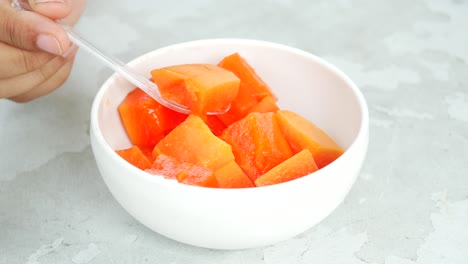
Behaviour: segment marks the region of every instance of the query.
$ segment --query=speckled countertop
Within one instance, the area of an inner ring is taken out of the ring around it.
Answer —
[[[110,195],[97,170],[90,146],[89,133],[89,113],[94,94],[111,72],[83,51],[79,53],[72,75],[63,88],[52,94],[28,104],[18,104],[0,100],[0,263],[195,263],[298,263],[363,264],[468,263],[468,33],[468,1],[461,0],[395,1],[352,0],[320,1],[297,0],[227,1],[204,0],[198,1],[94,1],[90,1],[78,28],[98,45],[127,61],[153,49],[172,43],[204,38],[237,37],[261,39],[295,46],[325,58],[344,70],[360,87],[368,101],[371,118],[371,133],[368,157],[359,179],[342,205],[316,227],[297,237],[268,247],[238,251],[221,251],[202,249],[180,244],[154,233],[131,218]]]

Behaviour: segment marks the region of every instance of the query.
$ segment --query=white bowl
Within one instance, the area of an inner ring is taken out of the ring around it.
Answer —
[[[94,100],[91,115],[91,141],[94,154],[100,172],[111,193],[126,211],[141,223],[160,234],[177,241],[196,246],[217,249],[242,249],[268,245],[291,238],[308,230],[329,215],[344,199],[358,176],[367,151],[368,139],[368,110],[364,97],[354,83],[338,69],[314,55],[294,48],[262,41],[235,39],[216,39],[195,41],[169,46],[146,54],[132,61],[130,65],[139,71],[148,74],[154,68],[183,63],[218,63],[223,57],[238,51],[255,68],[257,72],[270,86],[279,99],[280,108],[292,110],[304,116],[322,128],[346,150],[344,154],[330,165],[312,174],[293,181],[266,187],[243,189],[212,189],[186,185],[145,173],[121,159],[113,150],[130,146],[116,108],[134,86],[115,73],[104,83]]]

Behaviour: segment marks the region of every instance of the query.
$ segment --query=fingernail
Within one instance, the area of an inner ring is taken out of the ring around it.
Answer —
[[[37,36],[36,44],[38,48],[49,53],[60,55],[63,53],[62,49],[59,43],[56,38],[50,35],[44,34]]]

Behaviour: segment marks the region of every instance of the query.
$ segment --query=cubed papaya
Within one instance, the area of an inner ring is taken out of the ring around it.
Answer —
[[[215,176],[218,182],[220,188],[242,188],[255,187],[255,186],[248,176],[244,173],[237,163],[233,160],[222,167],[215,171]]]
[[[214,135],[219,136],[222,132],[227,126],[219,119],[217,115],[206,115],[204,116],[200,115],[200,116],[210,129]]]
[[[183,64],[157,69],[151,71],[152,79],[158,86],[163,97],[188,107],[192,114],[200,115],[209,112],[220,112],[226,110],[237,95],[240,82],[239,78],[231,72],[215,65],[205,64]]]
[[[250,113],[244,118],[232,124],[224,130],[220,137],[222,139],[231,145],[236,161],[249,178],[254,181],[260,176],[275,166],[292,156],[292,151],[288,143],[284,137],[280,128],[272,112],[267,113]]]
[[[255,180],[255,186],[263,186],[277,184],[293,180],[304,176],[314,172],[318,170],[318,168],[311,153],[308,149],[304,149],[298,153],[279,164]]]
[[[249,123],[251,120],[246,118],[242,118],[229,126],[224,130],[220,136],[221,139],[228,143],[232,147],[232,151],[235,157],[235,160],[240,167],[246,174],[250,179],[255,179],[260,176],[260,172],[255,165],[254,162],[253,156],[255,152],[255,146],[253,138],[250,134],[250,127]]]
[[[254,94],[252,94],[252,90],[245,84],[241,81],[239,88],[237,96],[233,101],[231,105],[229,110],[225,113],[218,115],[218,117],[227,127],[234,122],[239,120],[246,116],[253,107],[258,104],[258,100]]]
[[[163,154],[174,158],[180,162],[187,162],[206,167],[215,171],[229,162],[234,159],[234,157],[231,146],[213,134],[208,127],[199,116],[193,115],[189,115],[185,121],[175,128],[161,140],[159,142],[155,147],[152,154],[157,157],[158,155]]]
[[[183,121],[187,116],[187,115],[179,113],[167,108],[160,104],[139,88],[136,88],[127,95],[118,108],[119,113],[124,127],[130,140],[133,144],[138,146],[142,149],[153,149],[156,144],[170,131]]]
[[[253,107],[251,108],[249,112],[257,112],[262,113],[271,112],[275,112],[279,110],[279,108],[276,103],[276,102],[272,96],[267,96],[264,98],[257,104]]]
[[[176,165],[180,162],[178,162],[173,158],[163,154],[159,154],[156,158],[152,164],[151,163],[151,168],[147,169],[146,171],[152,174],[156,174],[164,176],[166,178],[172,179],[176,179],[177,175],[180,171],[180,167]]]
[[[288,110],[281,110],[276,112],[275,116],[282,130],[294,153],[297,153],[304,149],[309,149],[312,154],[319,169],[325,167],[343,154],[344,150],[329,136],[325,132],[310,121],[296,113]]]
[[[261,175],[280,163],[289,158],[293,155],[292,151],[287,141],[284,136],[278,123],[272,112],[268,112],[266,113],[252,113],[248,115],[252,118],[250,133],[255,143],[255,148],[254,163],[259,170]]]
[[[276,96],[274,95],[269,87],[256,72],[252,66],[238,53],[234,53],[230,55],[225,57],[218,65],[223,68],[234,73],[241,81],[246,88],[250,90],[250,94],[256,98],[258,103],[260,101],[267,96],[272,96],[276,100]]]
[[[146,155],[142,152],[138,146],[135,145],[131,147],[126,149],[116,150],[116,153],[121,157],[131,164],[138,168],[143,170],[147,169],[151,167],[151,162]]]
[[[206,187],[219,187],[215,176],[213,170],[192,163],[184,162],[180,162],[173,158],[164,154],[160,154],[155,160],[150,169],[145,170],[152,174],[162,175],[164,177],[170,179],[176,179],[180,182],[185,184],[201,186]]]
[[[270,103],[270,100],[276,102],[277,98],[265,82],[257,74],[247,61],[237,53],[234,53],[224,58],[218,65],[223,68],[233,72],[236,76],[240,78],[240,84],[238,93],[231,105],[229,111],[223,114],[219,115],[219,117],[224,123],[227,126],[243,118],[252,111],[252,109],[267,97],[271,97],[264,103]],[[263,104],[253,111],[260,112],[267,112],[264,104]]]
[[[190,185],[194,185],[204,187],[218,188],[219,186],[217,179],[214,173],[211,169],[193,164],[190,165],[192,166],[188,166],[179,172],[176,177],[179,182]],[[184,163],[187,164],[189,163]]]

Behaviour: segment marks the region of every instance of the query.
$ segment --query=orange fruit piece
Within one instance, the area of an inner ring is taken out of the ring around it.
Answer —
[[[326,166],[343,154],[344,150],[329,136],[321,129],[308,120],[294,112],[286,110],[279,110],[275,115],[282,130],[294,153],[297,153],[304,149],[308,149],[312,154],[319,169]]]
[[[151,167],[151,162],[146,155],[142,152],[138,146],[133,146],[130,148],[120,150],[116,150],[116,153],[121,157],[131,164],[138,168],[143,170],[147,169]]]
[[[233,101],[229,110],[225,113],[218,115],[218,117],[227,127],[234,122],[240,120],[248,114],[250,109],[254,107],[258,102],[258,101],[253,93],[252,95],[252,91],[248,86],[241,82],[237,96]]]
[[[257,104],[253,107],[251,108],[249,112],[257,112],[262,113],[271,112],[275,112],[279,110],[279,108],[276,103],[276,102],[272,96],[267,96],[264,98]]]
[[[118,108],[119,113],[123,124],[130,140],[133,144],[138,146],[143,149],[153,149],[156,144],[170,131],[183,121],[187,116],[187,115],[179,113],[165,107],[160,104],[139,88],[136,88],[127,95]]]
[[[265,98],[269,96],[271,101],[276,102],[277,98],[272,92],[268,86],[260,77],[245,59],[237,53],[235,53],[225,57],[218,65],[219,66],[232,72],[240,79],[240,84],[238,93],[231,105],[229,111],[223,114],[219,115],[219,117],[224,123],[227,126],[244,117],[251,112],[254,107]],[[265,110],[257,109],[256,112],[268,112]]]
[[[204,187],[218,188],[219,186],[217,179],[214,174],[212,170],[204,167],[192,164],[186,167],[177,174],[177,180],[181,183],[190,185],[194,185]],[[184,163],[187,164],[189,163]]]
[[[236,161],[249,178],[254,181],[260,176],[275,166],[292,156],[292,151],[281,130],[274,116],[274,113],[250,113],[244,118],[232,124],[224,130],[220,137],[225,141],[231,145]]]
[[[304,149],[298,153],[281,163],[276,166],[255,180],[255,186],[263,186],[277,184],[293,180],[302,177],[318,170],[317,166],[312,155],[308,149]]]
[[[219,188],[241,188],[256,187],[247,175],[246,175],[235,161],[232,161],[215,171],[215,176],[219,185]]]
[[[160,154],[164,154],[173,158],[180,162],[186,162],[191,163],[211,169],[215,171],[234,159],[231,146],[216,136],[211,132],[209,127],[205,124],[201,118],[195,115],[189,115],[185,121],[175,128],[161,140],[159,142],[155,147],[153,151],[153,156],[159,156]]]
[[[219,136],[226,127],[226,125],[219,119],[217,115],[206,115],[204,116],[200,116],[210,129],[214,135]]]
[[[238,53],[235,53],[225,57],[218,65],[223,68],[234,73],[249,90],[251,90],[250,94],[258,101],[262,100],[265,96],[272,96],[275,100],[278,99],[274,95],[269,87],[256,72],[250,64]]]
[[[164,98],[174,101],[189,108],[193,114],[200,115],[210,112],[214,112],[223,111],[229,107],[231,103],[237,95],[240,82],[239,78],[231,72],[215,65],[205,64],[183,64],[157,69],[151,71],[152,79],[158,86],[161,93]]]
[[[160,154],[156,159],[149,170],[148,168],[146,171],[152,174],[158,174],[170,179],[176,179],[180,182],[185,184],[201,186],[206,187],[218,187],[218,183],[214,174],[213,170],[187,162],[180,162],[173,158],[163,154]]]

